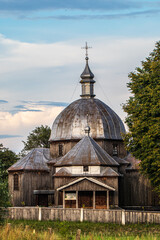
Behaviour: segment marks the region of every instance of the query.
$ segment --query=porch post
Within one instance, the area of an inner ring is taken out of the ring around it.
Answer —
[[[76,191],[76,208],[78,208],[78,191]]]
[[[107,190],[107,209],[109,209],[109,190]]]
[[[65,208],[65,191],[63,189],[63,208]]]
[[[59,203],[58,200],[59,202],[59,195],[58,197],[59,193],[59,190],[58,192],[56,189],[54,198],[56,206],[58,207]]]
[[[95,191],[93,191],[93,209],[95,209]]]

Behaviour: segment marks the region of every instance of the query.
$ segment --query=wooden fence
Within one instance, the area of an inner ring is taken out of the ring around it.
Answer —
[[[127,210],[118,210],[90,209],[82,209],[84,208],[78,209],[63,208],[31,207],[11,207],[9,208],[8,209],[8,217],[11,219],[20,219],[37,220],[41,221],[42,220],[48,220],[73,221],[77,221],[102,222],[109,223],[109,222],[113,223],[124,224],[123,225],[127,223],[155,223],[160,224],[160,212],[156,211],[155,212],[149,211],[141,211],[131,210],[133,211]]]

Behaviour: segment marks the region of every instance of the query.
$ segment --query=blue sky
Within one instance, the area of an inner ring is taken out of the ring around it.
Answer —
[[[144,1],[130,0],[80,0],[37,0],[0,0],[0,109],[0,141],[6,146],[17,152],[21,150],[23,146],[22,142],[33,128],[42,124],[52,126],[52,123],[56,116],[66,105],[79,97],[80,93],[80,84],[78,83],[85,64],[84,57],[84,52],[81,48],[87,40],[92,49],[89,52],[90,62],[90,66],[95,76],[96,83],[95,88],[96,97],[103,101],[116,111],[124,121],[125,115],[120,104],[125,103],[130,94],[126,86],[128,79],[128,73],[141,65],[141,61],[145,59],[153,49],[156,41],[160,38],[159,28],[160,12],[160,1],[148,0]]]

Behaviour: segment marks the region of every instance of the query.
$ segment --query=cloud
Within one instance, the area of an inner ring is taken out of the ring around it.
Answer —
[[[51,106],[57,106],[62,107],[60,106],[64,107],[68,105],[68,103],[64,102],[60,102],[46,101],[22,101],[22,103],[27,103],[32,105],[36,105]],[[15,106],[19,108],[22,106],[24,107],[24,105],[18,105],[20,106]]]
[[[58,114],[62,111],[64,107],[60,107],[50,106],[46,107],[42,106],[41,107],[40,111],[25,111],[27,112],[21,111],[16,113],[4,112],[0,112],[0,123],[1,127],[0,130],[0,137],[1,141],[0,142],[4,144],[5,147],[9,147],[10,148],[14,151],[19,152],[21,151],[23,147],[22,140],[26,140],[26,139],[28,135],[35,127],[43,125],[47,125],[51,127],[51,125]],[[11,139],[14,138],[14,140],[8,140]]]
[[[4,104],[9,102],[5,100],[0,100],[0,104]]]
[[[25,106],[23,105],[18,105],[13,107],[20,109],[25,109]]]
[[[155,14],[159,14],[160,13],[160,9],[152,9],[152,10],[134,11],[133,11],[126,13],[122,13],[106,14],[100,13],[102,14],[84,14],[68,15],[70,14],[62,15],[53,15],[32,17],[28,17],[26,16],[22,17],[23,19],[34,20],[50,20],[48,19],[57,20],[79,20],[92,20],[93,22],[93,18],[95,20],[109,20],[126,18],[131,17],[136,17],[143,16],[147,17],[152,16]]]
[[[12,114],[19,112],[42,112],[42,110],[36,109],[34,109],[30,108],[32,109],[27,108],[25,105],[18,105],[13,107],[17,109],[16,110],[12,109],[10,112],[10,113],[14,113]]]
[[[0,139],[14,138],[21,137],[23,136],[19,135],[11,135],[3,134],[5,135],[0,135]]]
[[[125,0],[98,0],[100,1],[94,0],[75,0],[77,1],[69,0],[36,0],[32,1],[26,0],[21,1],[19,0],[0,0],[0,13],[2,13],[2,16],[5,17],[9,14],[13,14],[15,16],[20,19],[31,20],[64,20],[62,21],[69,20],[78,20],[76,21],[85,20],[109,20],[125,18],[142,16],[147,17],[152,16],[155,14],[159,14],[160,10],[160,3],[156,0],[151,1]]]
[[[9,111],[11,114],[15,114],[19,112],[41,112],[44,110],[40,109],[35,109],[40,107],[43,106],[48,106],[61,107],[65,107],[69,104],[68,103],[62,102],[44,101],[20,101],[26,105],[19,105],[13,106],[13,108]],[[5,110],[4,112],[6,112]]]
[[[24,100],[20,102],[24,103],[22,106],[21,104],[19,105],[13,106],[9,112],[12,114],[15,114],[19,112],[41,112],[44,110],[40,109],[43,105],[44,106],[48,107],[46,106],[62,107],[66,107],[68,104],[69,103],[61,102],[45,101],[24,101]],[[6,112],[5,109],[4,112]]]
[[[32,1],[26,0],[6,0],[0,0],[0,9],[4,11],[25,11],[46,10],[51,9],[55,10],[60,9],[70,9],[91,10],[114,10],[121,9],[136,8],[141,6],[141,3],[137,1],[129,0],[122,0],[124,1],[118,0],[111,0],[113,1],[107,0],[79,0],[74,1],[72,0],[45,0],[47,1],[41,0],[36,0]]]
[[[46,44],[38,43],[40,44],[27,43],[16,41],[0,36],[0,48],[4,52],[0,57],[0,86],[1,84],[0,93],[1,99],[6,99],[7,95],[8,104],[1,104],[0,117],[0,135],[15,135],[24,137],[20,137],[1,139],[4,145],[17,152],[23,148],[22,140],[26,140],[27,135],[36,127],[41,125],[47,125],[51,126],[55,118],[64,108],[69,103],[78,98],[80,94],[80,90],[79,77],[85,67],[84,52],[80,49],[83,44],[82,39],[57,43]],[[120,105],[128,99],[129,95],[126,85],[128,81],[128,73],[141,65],[141,61],[145,59],[154,47],[155,42],[155,38],[151,38],[105,37],[99,37],[92,39],[92,36],[89,40],[92,44],[93,49],[89,53],[89,64],[91,69],[95,76],[95,91],[96,97],[100,99],[110,106],[124,120],[125,116]],[[75,93],[73,98],[73,92]]]
[[[9,112],[13,114],[20,112],[42,112],[42,110],[34,109],[26,109],[22,110],[24,109],[20,109],[18,110],[10,110]]]
[[[27,106],[23,105],[18,105],[14,106],[14,107],[11,111],[10,109],[10,113],[14,114],[18,112],[42,112],[42,110],[33,108],[31,107],[31,103],[29,109]]]
[[[68,65],[70,63],[74,61],[77,62],[77,59],[74,53],[78,49],[79,53],[81,51],[79,47],[78,48],[73,45],[67,44],[66,42],[62,42],[46,44],[41,44],[27,43],[9,39],[2,35],[0,35],[0,65],[1,63],[0,73],[12,72],[17,70],[22,71],[25,69],[31,68],[31,69],[39,67],[45,68],[46,67],[56,67]],[[67,57],[70,56],[70,58]],[[0,80],[3,81],[3,79]],[[7,67],[10,66],[9,68]]]

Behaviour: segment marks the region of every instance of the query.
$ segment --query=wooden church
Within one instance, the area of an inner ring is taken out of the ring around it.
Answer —
[[[58,115],[53,124],[50,139],[50,149],[38,148],[32,150],[23,158],[17,162],[8,169],[9,177],[9,188],[11,199],[13,206],[50,206],[68,208],[97,208],[105,209],[123,207],[123,208],[140,207],[157,207],[159,199],[153,191],[148,180],[143,177],[139,172],[138,167],[139,162],[126,152],[123,141],[122,136],[125,132],[124,124],[117,114],[108,106],[100,100],[95,98],[94,89],[95,80],[94,76],[89,67],[88,62],[87,44],[86,46],[86,65],[81,77],[81,82],[82,89],[81,98],[75,101],[68,106]]]

